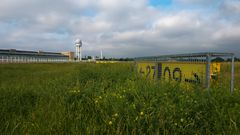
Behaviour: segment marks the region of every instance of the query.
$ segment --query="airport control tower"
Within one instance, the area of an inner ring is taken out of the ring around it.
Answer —
[[[82,52],[81,54],[82,49],[81,51],[82,45],[82,41],[80,39],[76,39],[75,41],[76,51],[76,57],[77,61],[81,61],[82,59]]]

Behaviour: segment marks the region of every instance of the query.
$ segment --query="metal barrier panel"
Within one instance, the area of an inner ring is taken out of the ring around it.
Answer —
[[[206,69],[206,64],[202,63],[164,63],[162,64],[162,68],[163,78],[166,80],[172,80],[178,82],[182,82],[198,84],[203,84],[205,79]]]
[[[202,62],[202,63],[181,62],[163,62],[139,61],[135,64],[137,64],[137,70],[140,75],[150,80],[159,80],[159,79],[167,81],[174,81],[184,83],[197,84],[205,86],[206,84],[206,72],[207,64]],[[210,77],[212,81],[217,81],[219,73],[220,73],[221,65],[220,63],[212,63],[210,66]]]
[[[137,70],[139,74],[140,72],[140,74],[148,79],[152,79],[150,80],[156,79],[157,74],[156,71],[157,71],[156,68],[157,70],[156,66],[156,62],[138,62],[137,65]]]

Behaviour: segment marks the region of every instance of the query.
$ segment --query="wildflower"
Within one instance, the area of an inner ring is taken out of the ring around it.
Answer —
[[[117,117],[118,117],[118,113],[115,113],[114,116]]]
[[[182,117],[180,121],[183,122],[184,120]]]
[[[68,91],[71,93],[80,93],[80,90],[70,90],[72,91]]]
[[[144,112],[140,112],[141,117],[143,114],[144,116]]]
[[[99,95],[99,99],[102,99],[101,95],[100,97]]]
[[[112,121],[108,121],[110,122],[107,124],[112,125]]]
[[[98,103],[98,100],[96,100],[95,103]]]

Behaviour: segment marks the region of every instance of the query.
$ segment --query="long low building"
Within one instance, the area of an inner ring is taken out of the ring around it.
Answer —
[[[15,50],[17,49],[0,49],[0,63],[11,63],[34,62],[65,62],[69,61],[70,57],[69,55],[65,55],[61,53],[53,52],[35,51]]]

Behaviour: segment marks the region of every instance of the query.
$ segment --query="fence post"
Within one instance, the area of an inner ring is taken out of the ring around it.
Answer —
[[[207,58],[206,72],[206,85],[209,92],[210,89],[210,72],[211,60],[211,56],[212,55],[208,54],[206,60]]]
[[[236,56],[232,55],[232,63],[231,68],[232,66],[231,73],[231,94],[233,94],[234,90],[234,61],[235,57]]]
[[[153,79],[158,80],[159,80],[158,75],[158,65],[157,58],[155,58],[155,67],[154,71],[155,69],[154,73],[155,71],[155,77],[154,75],[155,78]]]

